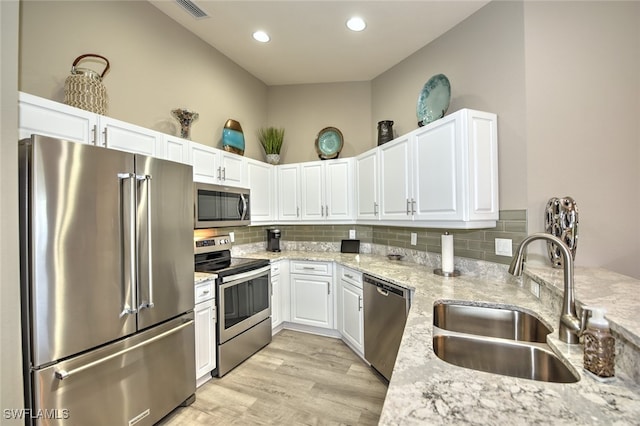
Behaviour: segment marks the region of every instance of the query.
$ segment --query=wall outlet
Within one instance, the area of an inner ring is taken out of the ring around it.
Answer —
[[[349,232],[349,239],[355,239],[356,237],[356,230],[354,229],[350,229]]]
[[[410,241],[411,245],[417,245],[417,233],[411,233],[411,239]]]
[[[234,232],[229,232],[229,238],[232,243],[235,241],[235,236]]]
[[[508,239],[496,238],[495,241],[495,251],[496,255],[504,256],[508,256],[511,257],[512,255],[512,240]]]

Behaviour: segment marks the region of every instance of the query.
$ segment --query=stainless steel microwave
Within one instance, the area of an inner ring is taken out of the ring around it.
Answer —
[[[250,225],[250,190],[245,188],[236,188],[222,185],[218,185],[199,183],[194,183],[194,220],[196,229],[205,228]]]

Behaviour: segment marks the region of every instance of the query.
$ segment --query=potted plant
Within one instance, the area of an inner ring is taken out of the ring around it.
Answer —
[[[268,127],[259,129],[259,140],[265,151],[267,162],[271,164],[278,164],[280,160],[280,151],[282,146],[285,130],[282,128]]]

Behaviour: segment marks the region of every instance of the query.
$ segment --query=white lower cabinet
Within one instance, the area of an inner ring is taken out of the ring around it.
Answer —
[[[334,328],[334,299],[332,267],[332,262],[313,262],[291,261],[291,321],[298,324],[330,329]]]
[[[200,386],[211,378],[210,372],[216,368],[216,311],[214,295],[213,291],[214,287],[213,281],[207,281],[197,285],[195,289],[195,304],[194,311],[195,333],[195,347],[196,385]]]
[[[347,267],[339,266],[338,303],[338,330],[344,341],[362,356],[364,353],[364,326],[363,301],[362,274]]]

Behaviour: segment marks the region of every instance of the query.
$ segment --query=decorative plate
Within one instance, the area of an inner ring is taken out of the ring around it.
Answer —
[[[315,145],[316,151],[320,159],[333,159],[338,157],[340,152],[343,147],[343,136],[340,130],[334,127],[326,127],[319,132],[317,138],[316,136]]]
[[[418,121],[418,126],[423,126],[444,116],[449,106],[451,91],[450,83],[447,77],[442,74],[437,74],[430,78],[425,84],[419,95],[416,110]]]

